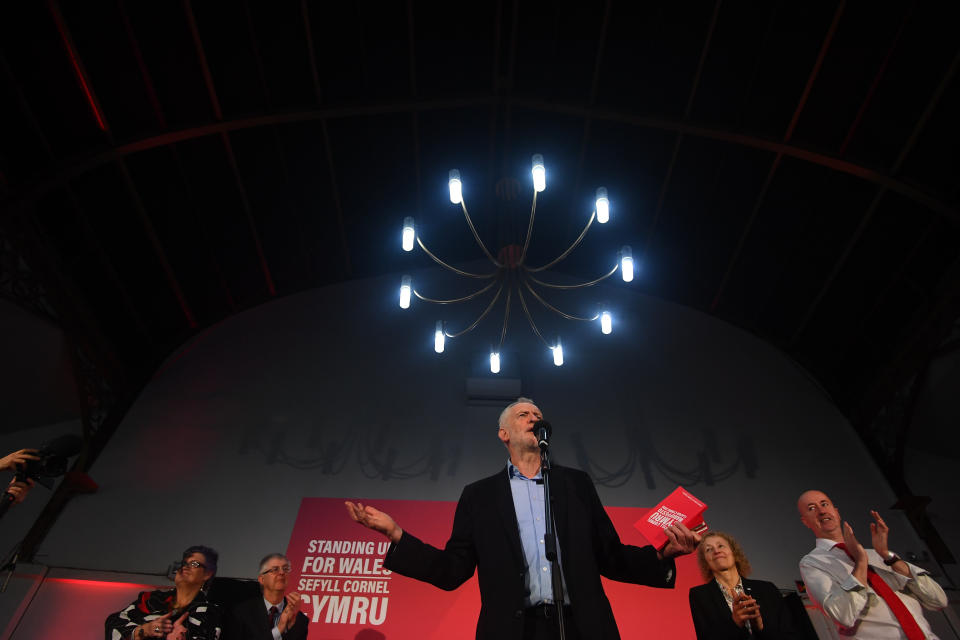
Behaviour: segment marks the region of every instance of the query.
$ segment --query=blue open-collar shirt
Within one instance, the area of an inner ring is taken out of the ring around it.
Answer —
[[[525,560],[527,568],[526,583],[529,594],[526,599],[526,605],[531,606],[554,602],[551,562],[545,556],[544,537],[546,529],[544,517],[544,488],[541,470],[532,478],[528,478],[522,474],[512,462],[508,461],[507,468],[511,491]],[[565,596],[564,603],[570,604],[566,584],[564,579],[563,588]],[[557,536],[557,552],[559,561],[561,555],[559,538]]]

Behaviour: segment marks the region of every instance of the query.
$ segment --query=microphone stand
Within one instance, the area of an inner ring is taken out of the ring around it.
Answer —
[[[544,505],[545,525],[544,546],[547,559],[551,561],[552,577],[554,600],[560,640],[565,640],[565,623],[563,613],[563,605],[565,598],[561,569],[557,549],[557,545],[552,510],[552,500],[550,480],[551,465],[550,461],[548,435],[545,427],[540,426],[537,434],[541,457],[541,468],[544,490]]]

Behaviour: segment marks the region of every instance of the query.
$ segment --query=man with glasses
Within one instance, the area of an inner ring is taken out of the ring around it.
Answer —
[[[231,619],[225,626],[223,640],[303,640],[307,638],[308,618],[300,611],[301,601],[300,595],[295,592],[284,594],[291,569],[288,559],[282,554],[272,553],[262,559],[259,566],[258,581],[261,585],[262,595],[242,602],[233,609]]]

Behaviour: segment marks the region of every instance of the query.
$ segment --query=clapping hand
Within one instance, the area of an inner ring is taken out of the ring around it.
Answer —
[[[172,628],[166,636],[166,640],[185,640],[188,632],[185,622],[190,612],[186,611],[172,624]]]
[[[871,510],[871,515],[876,522],[870,523],[870,527],[872,543],[873,548],[879,555],[885,559],[887,557],[889,550],[888,540],[889,528],[876,510]]]
[[[760,613],[759,605],[753,597],[745,593],[738,593],[733,597],[732,610],[732,616],[733,620],[738,626],[743,627],[747,621],[751,621],[751,627],[756,630],[762,630],[763,626],[762,617]]]
[[[277,627],[283,634],[292,627],[295,623],[297,615],[301,607],[302,601],[299,592],[291,592],[285,595],[286,604],[278,620]]]

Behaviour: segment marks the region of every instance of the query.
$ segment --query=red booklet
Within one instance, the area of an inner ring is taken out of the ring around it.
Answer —
[[[666,545],[668,539],[664,531],[670,525],[682,523],[693,531],[701,532],[706,531],[707,527],[702,515],[708,506],[682,487],[679,487],[647,513],[645,517],[635,522],[635,526],[656,549],[660,549]]]

